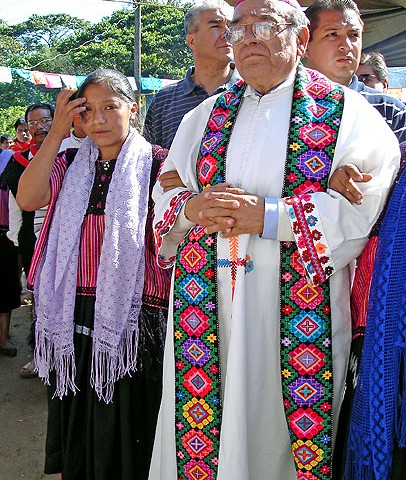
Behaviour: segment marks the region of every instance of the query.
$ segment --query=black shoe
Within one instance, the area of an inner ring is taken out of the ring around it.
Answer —
[[[4,355],[10,357],[15,357],[17,354],[17,348],[15,347],[8,347],[4,348],[0,347],[0,355]]]

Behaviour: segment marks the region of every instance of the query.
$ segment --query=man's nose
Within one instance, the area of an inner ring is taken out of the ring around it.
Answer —
[[[249,25],[245,26],[245,31],[243,43],[257,43],[259,42],[253,32],[253,25]]]
[[[347,52],[351,51],[352,47],[352,43],[350,37],[346,36],[342,38],[341,39],[339,48],[343,51]]]

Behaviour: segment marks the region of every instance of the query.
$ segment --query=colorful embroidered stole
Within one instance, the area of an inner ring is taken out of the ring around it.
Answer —
[[[343,89],[338,85],[333,85],[315,72],[299,69],[295,84],[291,116],[284,184],[282,195],[288,208],[297,242],[281,243],[281,327],[281,366],[283,398],[297,471],[297,478],[301,480],[326,480],[332,478],[333,394],[333,372],[331,330],[330,284],[328,278],[334,272],[327,256],[323,256],[327,247],[322,228],[310,193],[327,190],[330,172],[343,109]],[[311,278],[310,284],[305,277]]]
[[[217,288],[217,234],[205,235],[202,226],[196,226],[179,246],[175,267],[173,319],[174,323],[175,387],[175,425],[177,452],[178,480],[216,480],[222,415]],[[301,264],[295,242],[281,244],[281,364],[283,395],[293,452],[299,479],[320,480],[331,478],[332,404],[333,393],[330,308],[329,304],[328,259],[317,258],[323,242],[318,242],[318,251],[311,251],[306,240],[301,244],[301,255],[309,260]],[[288,200],[291,217],[297,216],[298,226],[314,240],[323,235],[315,227],[318,218],[311,219],[312,208],[310,192],[326,189],[342,112],[342,89],[337,86],[334,91],[330,83],[300,67],[295,82],[289,136],[285,183],[283,197],[299,195]],[[197,177],[200,191],[206,187],[225,181],[225,162],[228,144],[246,86],[241,80],[217,99],[204,134],[197,161]],[[324,286],[312,286],[306,282],[304,267],[317,283],[325,281]]]

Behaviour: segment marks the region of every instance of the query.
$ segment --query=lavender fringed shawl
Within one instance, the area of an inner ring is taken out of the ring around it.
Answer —
[[[383,480],[391,478],[392,461],[395,443],[402,447],[406,446],[406,170],[403,171],[390,199],[380,231],[370,296],[370,302],[367,319],[364,344],[362,353],[359,376],[354,400],[348,439],[346,473],[346,480]]]
[[[150,172],[152,163],[151,146],[135,130],[131,130],[118,156],[106,201],[105,218],[105,230],[97,279],[91,373],[91,384],[100,399],[108,403],[112,401],[115,381],[136,368],[138,336],[138,319],[142,301],[145,262],[144,245],[145,223],[147,215]],[[56,396],[61,398],[70,390],[75,392],[75,355],[73,342],[74,324],[74,312],[79,248],[82,222],[87,208],[95,173],[95,164],[100,153],[95,143],[87,138],[83,143],[67,172],[56,204],[46,248],[36,275],[34,291],[37,317],[35,358],[40,375],[48,385],[50,370],[56,370]]]

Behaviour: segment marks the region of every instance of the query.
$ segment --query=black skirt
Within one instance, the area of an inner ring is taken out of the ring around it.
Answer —
[[[0,231],[0,313],[5,313],[19,307],[21,303],[20,297],[21,291],[21,285],[18,264],[18,254],[17,247],[9,240],[4,231]]]
[[[161,384],[163,349],[163,338],[166,325],[167,311],[153,307],[143,306],[140,322],[140,340],[138,349],[140,361],[139,367],[136,372],[121,379],[115,385],[113,402],[108,404],[99,400],[90,383],[90,371],[92,340],[90,334],[74,333],[76,368],[76,384],[79,390],[75,395],[71,393],[62,399],[52,398],[55,391],[55,378],[51,378],[51,385],[48,389],[49,395],[49,409],[46,448],[45,473],[51,474],[61,472],[63,480],[138,480],[147,479],[162,388]],[[83,327],[86,333],[93,327],[94,305],[94,297],[77,297],[75,312],[75,324]]]

